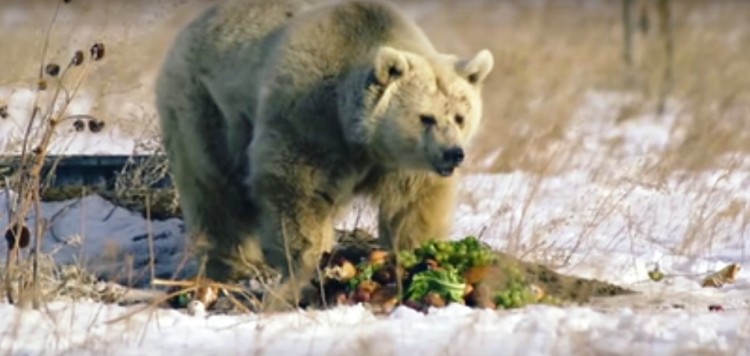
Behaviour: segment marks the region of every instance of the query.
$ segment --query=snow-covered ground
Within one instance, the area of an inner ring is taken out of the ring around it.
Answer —
[[[127,134],[117,125],[97,133],[86,130],[78,132],[73,128],[73,120],[69,120],[58,128],[58,134],[54,136],[49,149],[50,153],[60,155],[128,155],[133,153],[136,148],[136,143],[143,138],[138,135]],[[5,155],[20,154],[24,135],[31,117],[31,110],[35,105],[37,91],[25,88],[16,88],[0,87],[0,96],[7,107],[8,118],[0,127],[0,151]],[[102,100],[96,104],[106,106],[109,112],[118,112],[127,117],[147,116],[151,113],[145,111],[141,108],[127,101],[120,101]],[[79,92],[65,110],[65,115],[78,115],[92,111],[95,99],[88,91]],[[42,92],[38,100],[45,108],[52,102],[53,94]],[[41,125],[41,120],[36,119],[34,125],[34,133]],[[63,104],[63,100],[57,99],[55,109],[59,110]]]
[[[376,318],[361,306],[341,307],[330,311],[266,315],[191,317],[173,310],[137,314],[131,319],[108,324],[107,322],[127,312],[126,308],[86,303],[55,303],[43,311],[30,311],[22,313],[7,305],[0,305],[3,326],[0,350],[15,355],[47,354],[176,355],[228,354],[289,355],[543,355],[599,354],[616,355],[748,354],[747,315],[739,312],[714,313],[678,311],[636,311],[626,308],[608,312],[597,311],[590,308],[560,308],[534,306],[515,311],[472,310],[459,305],[433,310],[427,316],[402,306],[386,317]]]
[[[564,354],[729,354],[750,355],[750,282],[743,270],[736,282],[719,289],[699,287],[702,277],[731,263],[747,264],[747,228],[750,217],[750,157],[727,155],[727,168],[698,173],[674,172],[664,177],[643,170],[682,134],[675,127],[678,104],[672,102],[665,116],[644,115],[616,124],[617,109],[633,98],[617,93],[591,92],[578,111],[566,142],[581,142],[567,169],[543,177],[521,172],[469,175],[462,184],[462,200],[456,215],[455,237],[474,234],[493,245],[529,259],[547,262],[561,272],[605,280],[640,291],[640,295],[595,302],[587,306],[559,308],[539,305],[512,311],[473,310],[457,305],[431,311],[426,315],[398,307],[391,315],[377,317],[359,306],[287,314],[230,316],[191,316],[172,310],[139,313],[126,320],[108,323],[131,308],[85,302],[56,301],[40,311],[22,311],[10,305],[0,304],[0,352],[18,355],[45,354],[202,354],[206,353],[257,354],[406,354],[533,355]],[[44,214],[53,222],[44,246],[61,262],[85,261],[100,273],[117,274],[122,255],[113,258],[112,250],[133,254],[135,268],[143,268],[149,259],[147,232],[153,231],[158,274],[169,275],[181,259],[184,246],[182,222],[176,219],[148,223],[137,214],[115,207],[96,195],[77,200],[44,204]],[[341,227],[372,227],[372,209],[355,209],[341,221]],[[668,277],[660,283],[649,281],[646,272],[657,264]],[[722,304],[724,312],[708,311],[709,304]],[[0,215],[0,227],[6,223],[6,214]],[[0,194],[0,206],[5,207],[5,196]]]

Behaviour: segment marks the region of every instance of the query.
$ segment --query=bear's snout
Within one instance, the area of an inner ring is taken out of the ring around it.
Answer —
[[[456,146],[443,151],[443,158],[444,162],[454,166],[457,166],[464,160],[465,156],[463,149],[460,147]]]
[[[436,171],[439,175],[446,177],[452,175],[454,171],[463,161],[465,157],[465,154],[462,148],[457,146],[456,146],[442,150],[442,156],[439,162],[437,162],[433,165]]]

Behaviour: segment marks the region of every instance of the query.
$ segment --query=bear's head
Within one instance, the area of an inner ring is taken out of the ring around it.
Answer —
[[[470,59],[462,59],[446,55],[436,55],[428,57],[390,47],[382,47],[375,51],[372,62],[367,64],[364,69],[351,74],[345,86],[339,89],[339,110],[343,125],[351,142],[365,147],[385,168],[400,169],[424,169],[433,171],[443,176],[450,176],[464,159],[464,149],[479,127],[482,115],[481,91],[483,82],[493,68],[493,57],[489,51],[483,50]]]

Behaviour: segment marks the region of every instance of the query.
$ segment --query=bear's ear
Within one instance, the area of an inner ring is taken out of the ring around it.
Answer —
[[[396,80],[405,74],[408,69],[408,61],[405,53],[390,47],[384,46],[379,48],[375,56],[374,73],[379,83],[385,86]]]
[[[472,84],[481,84],[486,78],[491,71],[494,65],[494,59],[492,53],[485,49],[476,54],[474,57],[468,60],[459,61],[457,64],[457,71]]]

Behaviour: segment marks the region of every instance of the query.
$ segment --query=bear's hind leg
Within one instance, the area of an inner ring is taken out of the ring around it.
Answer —
[[[221,112],[209,94],[197,80],[192,79],[184,72],[170,72],[168,67],[160,78],[157,95],[157,105],[161,122],[163,145],[166,151],[187,230],[198,256],[206,256],[206,275],[212,279],[225,280],[250,277],[254,264],[262,263],[262,256],[257,238],[253,234],[255,213],[237,173],[229,171],[231,166],[227,158],[227,147],[224,143],[224,119]]]

